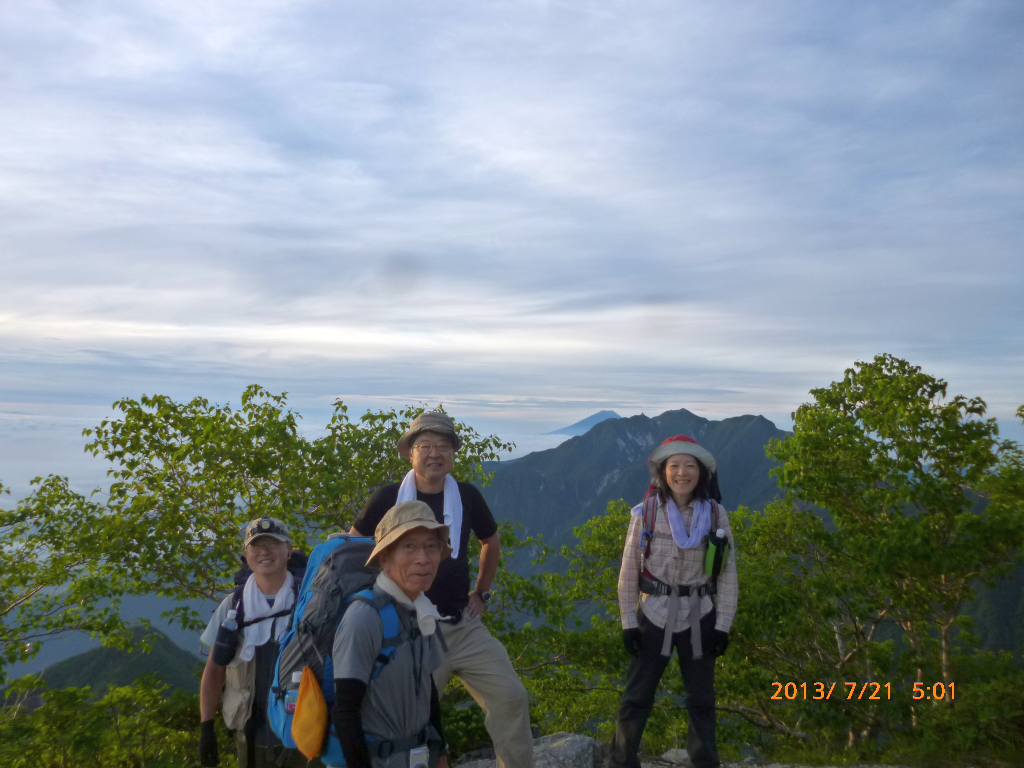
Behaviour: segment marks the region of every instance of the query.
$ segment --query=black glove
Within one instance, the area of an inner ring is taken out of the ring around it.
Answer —
[[[715,628],[713,632],[710,644],[709,652],[712,657],[721,657],[726,651],[729,644],[729,632]]]
[[[638,656],[641,645],[641,634],[639,628],[623,629],[622,634],[623,643],[626,650],[630,655],[634,657]]]
[[[200,764],[207,768],[213,768],[218,765],[219,761],[217,739],[214,726],[216,721],[213,719],[201,722],[198,756]]]

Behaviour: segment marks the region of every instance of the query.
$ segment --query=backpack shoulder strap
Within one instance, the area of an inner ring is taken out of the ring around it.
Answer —
[[[642,577],[645,567],[645,562],[650,550],[651,542],[654,536],[654,527],[660,498],[655,490],[651,490],[644,499],[641,515],[642,529],[640,540],[640,547],[641,553],[639,565],[639,570]]]
[[[659,497],[657,492],[654,492],[645,497],[642,513],[643,528],[646,533],[653,536],[657,512]]]
[[[383,636],[381,649],[377,656],[371,676],[371,680],[379,675],[380,671],[394,658],[398,647],[419,637],[421,633],[417,625],[404,627],[395,600],[385,593],[369,589],[365,589],[350,596],[350,602],[357,601],[366,603],[374,607],[377,611],[382,623]]]
[[[243,595],[246,581],[236,585],[232,593],[231,605],[236,612],[235,619],[239,626],[239,628],[243,628],[244,624],[244,602]]]

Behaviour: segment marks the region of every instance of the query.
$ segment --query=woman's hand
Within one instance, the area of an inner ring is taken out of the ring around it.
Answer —
[[[448,768],[448,759],[447,755],[441,755],[438,760],[437,768]]]
[[[628,628],[622,630],[622,636],[624,647],[631,656],[638,657],[642,642],[641,632],[639,628]]]

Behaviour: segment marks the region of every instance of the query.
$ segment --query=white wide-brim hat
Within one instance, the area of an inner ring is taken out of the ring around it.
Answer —
[[[659,467],[671,456],[681,454],[691,455],[698,459],[709,471],[713,476],[716,472],[716,461],[711,453],[696,442],[693,438],[686,435],[676,435],[665,440],[649,455],[648,466],[650,477],[657,479]]]

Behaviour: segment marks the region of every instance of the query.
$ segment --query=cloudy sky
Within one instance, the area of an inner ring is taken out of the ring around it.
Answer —
[[[983,396],[1012,436],[1014,411],[1024,397],[1024,3],[997,2],[433,2],[82,0],[0,3],[0,480],[19,493],[33,474],[56,471],[90,482],[96,470],[81,457],[81,429],[105,416],[113,399],[155,392],[234,401],[250,381],[281,391],[317,426],[336,396],[362,408],[442,401],[456,415],[486,430],[527,438],[609,407],[625,415],[683,407],[712,418],[759,412],[783,425],[811,387],[826,385],[856,360],[892,352],[949,381],[953,393]]]

